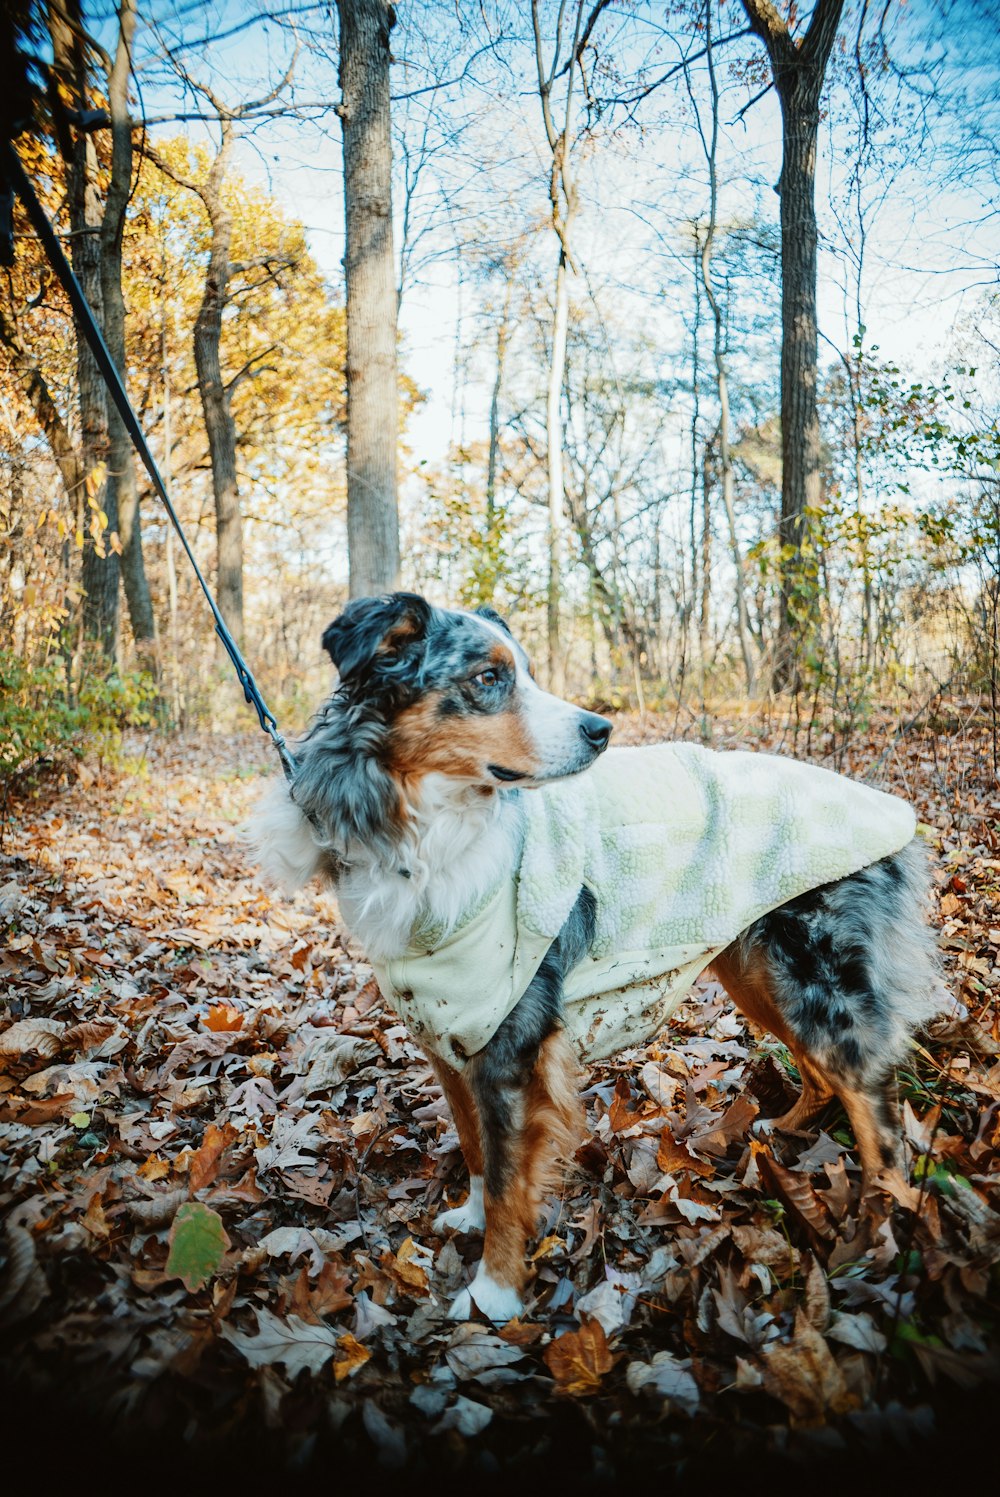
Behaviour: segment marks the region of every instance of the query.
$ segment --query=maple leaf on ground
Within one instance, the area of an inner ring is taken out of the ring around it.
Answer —
[[[178,1207],[169,1236],[169,1251],[165,1272],[167,1277],[179,1277],[191,1293],[200,1289],[219,1268],[230,1240],[217,1213],[200,1202],[187,1202]]]
[[[613,1362],[604,1328],[597,1319],[582,1322],[579,1332],[566,1332],[548,1345],[543,1353],[545,1361],[556,1382],[556,1391],[561,1394],[577,1396],[594,1393],[599,1390],[602,1377],[611,1369]]]
[[[244,1014],[239,1010],[227,1004],[218,1004],[210,1007],[202,1022],[208,1030],[215,1032],[234,1032],[242,1028],[244,1020]]]
[[[775,1345],[764,1352],[764,1388],[789,1408],[794,1424],[815,1425],[825,1423],[828,1414],[844,1414],[857,1406],[857,1398],[849,1391],[842,1372],[822,1335],[801,1314],[796,1321],[794,1336],[791,1342]]]
[[[303,1265],[295,1282],[290,1301],[290,1308],[301,1320],[319,1322],[324,1316],[333,1314],[352,1305],[352,1295],[348,1292],[349,1276],[341,1263],[329,1261],[324,1263],[315,1286],[311,1285],[308,1266]]]
[[[714,1165],[691,1154],[685,1143],[677,1142],[669,1128],[664,1128],[660,1135],[656,1161],[658,1167],[663,1173],[672,1174],[684,1171],[709,1176],[714,1175]]]
[[[331,1359],[343,1339],[325,1325],[306,1323],[294,1314],[283,1320],[261,1306],[255,1309],[259,1333],[255,1337],[239,1331],[226,1322],[221,1327],[221,1334],[254,1368],[282,1364],[293,1379],[305,1368],[316,1374]]]
[[[427,1274],[425,1269],[419,1261],[421,1250],[417,1247],[412,1238],[408,1237],[395,1255],[390,1252],[383,1255],[380,1261],[380,1267],[402,1293],[420,1297],[425,1296],[429,1293]]]

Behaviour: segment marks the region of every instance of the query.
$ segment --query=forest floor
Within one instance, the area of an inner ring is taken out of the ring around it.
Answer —
[[[810,755],[912,798],[932,853],[941,944],[951,990],[965,1007],[922,1036],[900,1078],[913,1192],[861,1209],[852,1134],[835,1105],[807,1135],[768,1134],[759,1121],[787,1107],[789,1058],[773,1039],[751,1031],[713,982],[703,982],[656,1042],[597,1067],[584,1081],[589,1133],[533,1247],[535,1276],[523,1319],[505,1326],[450,1323],[445,1311],[479,1255],[473,1239],[435,1234],[433,1216],[466,1190],[457,1140],[425,1058],[381,999],[366,963],[346,946],[331,898],[308,891],[289,903],[268,894],[244,860],[236,833],[272,766],[262,737],[148,737],[116,771],[47,781],[7,807],[0,850],[0,1256],[0,1334],[12,1449],[43,1472],[54,1438],[83,1439],[103,1483],[109,1449],[142,1458],[143,1482],[181,1470],[223,1471],[274,1489],[274,1472],[369,1473],[367,1486],[433,1472],[438,1484],[521,1480],[548,1469],[581,1488],[664,1474],[702,1481],[791,1459],[814,1471],[922,1462],[946,1447],[961,1468],[1000,1369],[1000,790],[992,775],[988,724],[974,703],[955,703],[909,733],[877,719],[831,758],[832,739],[813,738]],[[715,726],[714,745],[791,749],[780,723],[734,716]],[[674,721],[619,719],[617,742],[677,736]]]

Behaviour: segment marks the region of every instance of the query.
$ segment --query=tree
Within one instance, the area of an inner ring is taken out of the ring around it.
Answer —
[[[82,459],[82,487],[76,491],[77,528],[84,536],[82,566],[84,639],[95,643],[105,659],[114,660],[118,634],[119,560],[117,551],[104,542],[104,532],[118,533],[117,490],[104,482],[110,453],[107,398],[96,362],[78,326],[77,331],[77,370]],[[72,137],[66,126],[60,142],[68,163],[72,266],[82,289],[99,322],[103,322],[103,287],[101,269],[101,211],[97,177],[97,153],[93,136],[79,129]],[[48,19],[53,51],[54,72],[79,112],[86,111],[89,101],[88,43],[77,0],[50,0]]]
[[[204,81],[196,81],[174,60],[178,75],[205,99],[218,122],[219,144],[206,173],[196,176],[184,175],[150,147],[148,153],[159,169],[200,198],[210,225],[210,243],[202,296],[194,327],[193,342],[197,378],[209,448],[216,523],[217,571],[217,601],[221,614],[238,645],[244,638],[243,547],[243,519],[237,469],[237,432],[232,411],[233,380],[225,381],[222,363],[223,318],[230,301],[230,279],[234,269],[232,261],[233,219],[226,188],[240,120],[273,103],[290,80],[295,64],[294,54],[283,79],[265,95],[236,107],[226,105]],[[273,268],[271,257],[264,255],[260,261],[270,275]],[[220,641],[220,659],[225,657]]]
[[[710,207],[708,224],[700,249],[700,268],[703,286],[713,319],[713,352],[719,408],[717,436],[723,498],[733,559],[737,610],[737,624],[747,693],[751,695],[754,685],[755,671],[745,590],[744,567],[735,521],[733,460],[732,456],[729,378],[724,341],[724,313],[712,275],[712,256],[718,221],[718,171],[719,91],[712,51],[712,0],[705,0],[706,61],[710,89],[711,121],[707,138],[694,96],[689,87],[699,135],[705,154],[709,172]],[[703,618],[703,638],[708,623]],[[706,453],[706,500],[708,466]]]
[[[392,227],[389,40],[396,13],[388,0],[339,0],[341,115],[343,133],[346,239],[348,540],[351,597],[391,590],[398,585],[400,568],[397,484],[398,397],[397,382],[397,296]]]
[[[132,122],[128,113],[127,90],[136,24],[135,0],[120,0],[117,46],[108,73],[108,100],[111,134],[111,171],[100,235],[100,274],[106,342],[123,381],[127,381],[125,324],[126,310],[122,284],[122,246],[126,214],[132,183]],[[156,633],[152,602],[144,564],[135,460],[131,439],[113,403],[108,401],[109,467],[107,484],[110,509],[117,513],[122,552],[121,573],[134,638],[141,654],[151,656],[149,664],[155,664],[154,644]]]
[[[827,66],[843,8],[843,0],[817,0],[806,34],[798,41],[771,0],[741,0],[751,26],[767,49],[782,115],[782,165],[778,188],[780,198],[782,294],[781,424],[782,430],[782,493],[780,531],[782,546],[781,598],[774,685],[798,689],[802,650],[816,622],[816,592],[809,578],[812,522],[821,502],[821,451],[817,391],[818,344],[817,325],[817,229],[815,205],[815,176],[820,100]]]
[[[564,5],[560,5],[550,64],[545,63],[539,0],[531,0],[537,87],[551,163],[549,182],[551,222],[558,243],[551,353],[547,393],[547,425],[549,501],[547,627],[549,685],[554,692],[562,692],[565,681],[564,660],[560,640],[560,607],[565,497],[562,409],[569,305],[568,273],[576,268],[570,239],[579,201],[571,160],[574,89],[582,42],[587,39],[607,0],[598,0],[584,29],[584,0],[577,0],[573,39],[566,64],[560,69]],[[558,123],[553,109],[553,90],[558,77],[566,76],[564,107]]]

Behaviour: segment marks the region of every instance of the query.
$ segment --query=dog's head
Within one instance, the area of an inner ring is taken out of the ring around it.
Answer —
[[[433,772],[486,788],[515,783],[528,787],[584,770],[606,747],[613,727],[607,720],[541,690],[532,677],[528,657],[499,615],[489,608],[471,612],[437,609],[415,594],[400,592],[381,597],[354,599],[325,632],[322,640],[340,675],[339,696],[385,727],[382,767],[404,785]]]

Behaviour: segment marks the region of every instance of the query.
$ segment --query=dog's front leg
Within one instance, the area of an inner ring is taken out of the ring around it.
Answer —
[[[563,1032],[553,1031],[541,1043],[525,1048],[504,1045],[500,1030],[492,1042],[470,1062],[466,1075],[478,1109],[483,1156],[485,1224],[484,1254],[472,1283],[454,1301],[450,1313],[454,1319],[468,1319],[474,1303],[487,1317],[501,1324],[522,1312],[527,1245],[536,1228],[542,1192],[551,1181],[557,1156],[569,1153],[579,1139],[581,1111],[576,1089],[576,1067]]]
[[[432,1058],[432,1064],[450,1109],[470,1178],[469,1196],[462,1206],[443,1211],[434,1220],[435,1231],[451,1230],[466,1233],[481,1233],[485,1225],[483,1190],[483,1164],[479,1119],[472,1094],[462,1075],[437,1058]]]

